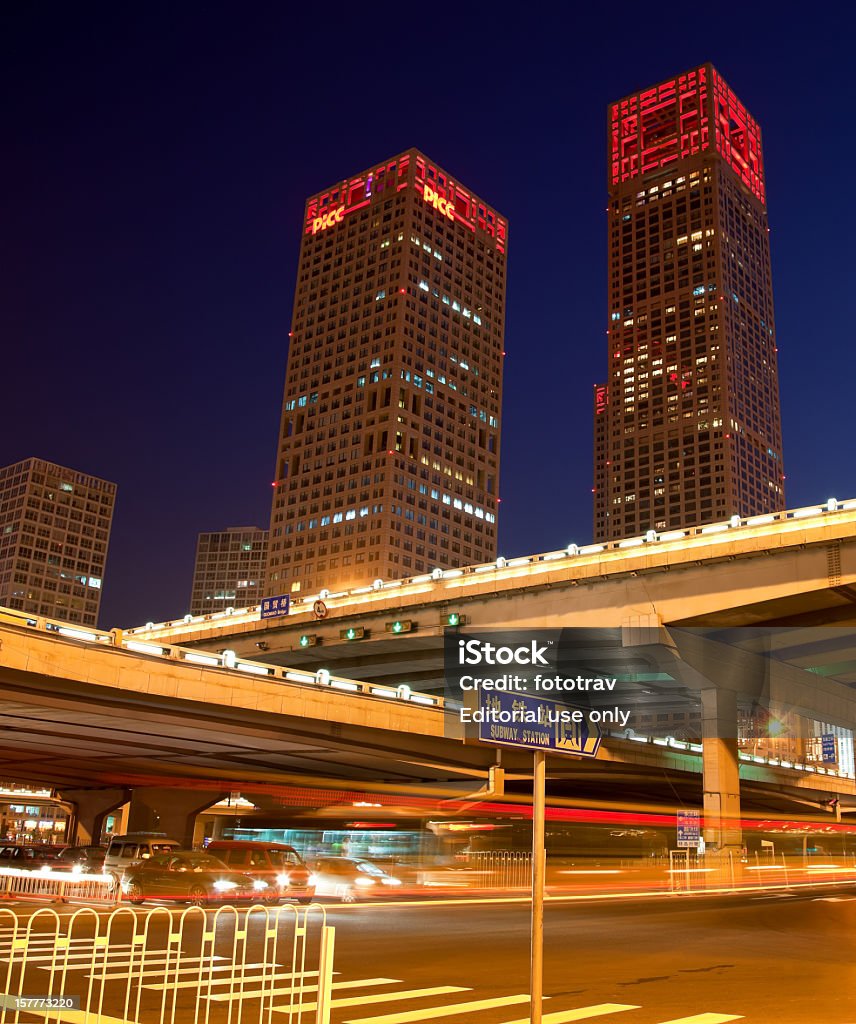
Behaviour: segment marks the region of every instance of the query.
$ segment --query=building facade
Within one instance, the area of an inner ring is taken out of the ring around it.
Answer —
[[[268,531],[255,527],[230,527],[223,531],[198,534],[190,608],[191,615],[201,615],[223,610],[228,607],[241,608],[257,605],[264,595],[268,547]]]
[[[267,587],[271,594],[336,590],[491,559],[496,556],[506,276],[507,220],[419,151],[411,149],[323,190],[306,202],[273,493]]]
[[[35,458],[31,458],[0,469],[0,605],[33,613],[91,626],[97,625],[116,493],[116,484]]]
[[[785,508],[778,374],[765,182],[760,128],[716,70],[709,63],[612,104],[608,107],[608,378],[594,389],[594,539],[608,540],[771,512]]]

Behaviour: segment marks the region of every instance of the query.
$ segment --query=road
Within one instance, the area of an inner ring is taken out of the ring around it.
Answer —
[[[749,1024],[856,1024],[856,890],[852,887],[795,894],[745,893],[735,896],[675,896],[602,902],[558,900],[547,905],[545,927],[545,1024],[593,1020],[614,1024],[720,1024],[741,1019]],[[336,927],[333,1024],[414,1024],[437,1021],[453,1024],[511,1024],[528,1020],[528,908],[524,903],[453,902],[433,904],[327,906],[327,920]],[[258,961],[262,952],[255,938],[248,949],[249,960]],[[276,1012],[272,1020],[287,1024],[288,1012]],[[314,1013],[303,1013],[300,1024],[314,1024]]]
[[[601,1019],[629,1024],[653,1024],[708,1013],[693,1024],[712,1024],[738,1018],[758,1024],[853,1024],[856,1020],[856,894],[851,890],[807,896],[682,897],[603,903],[556,903],[548,905],[545,923],[545,1015],[573,1008],[609,1003],[640,1007],[607,1014]],[[470,906],[333,910],[328,918],[337,928],[336,968],[345,977],[371,976],[379,967],[410,988],[451,985],[473,990],[446,996],[435,1004],[525,994],[528,989],[528,908],[522,905]],[[515,1016],[505,1011],[468,1014],[461,1018],[474,1024],[494,1024],[526,1016],[523,1003]],[[349,1014],[338,1019],[365,1023],[366,1013]]]

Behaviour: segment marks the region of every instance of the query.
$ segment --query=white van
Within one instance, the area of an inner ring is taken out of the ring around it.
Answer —
[[[137,861],[146,860],[155,855],[169,852],[180,848],[181,843],[170,838],[164,833],[139,833],[111,836],[104,860],[103,873],[111,877],[113,891],[118,893],[122,876],[126,868]]]

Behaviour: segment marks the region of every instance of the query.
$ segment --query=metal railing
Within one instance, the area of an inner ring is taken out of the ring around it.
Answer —
[[[37,870],[10,868],[0,868],[0,900],[20,899],[29,901],[46,900],[52,902],[84,901],[88,903],[116,903],[116,893],[110,876],[99,874],[85,874],[73,871]]]
[[[526,888],[531,886],[532,853],[508,851],[483,851],[470,853],[467,858],[467,868],[477,873],[479,877],[476,885],[492,889],[503,889]]]
[[[26,920],[0,907],[0,1024],[15,1024],[30,1017],[22,998],[44,1000],[40,1005],[28,1007],[46,1022],[76,1019],[69,1011],[79,1010],[82,1024],[108,1017],[145,1024],[174,1024],[178,1020],[200,1024],[260,1024],[274,1020],[287,1024],[330,1024],[335,929],[327,925],[325,909],[314,904],[307,908],[223,907],[212,913],[193,906],[178,914],[162,906],[143,912],[120,906],[108,914],[85,907],[64,918],[51,908],[40,908]]]
[[[661,531],[650,530],[641,536],[584,545],[571,544],[562,549],[510,558],[500,557],[490,562],[445,569],[437,567],[429,573],[396,580],[376,580],[370,585],[333,593],[326,589],[308,595],[292,595],[291,602],[295,614],[311,615],[315,601],[322,600],[334,608],[355,598],[389,598],[394,591],[405,592],[412,587],[435,589],[445,595],[449,590],[449,583],[488,573],[495,574],[497,579],[519,575],[519,570],[548,562],[553,569],[556,562],[583,563],[615,554],[633,555],[635,549],[673,543],[698,547],[718,544],[724,534],[796,522],[809,527],[820,524],[836,513],[852,513],[856,508],[856,499],[844,500],[829,498],[819,504],[746,517],[735,515],[726,520],[677,530]],[[241,608],[230,607],[223,610],[137,626],[126,632],[142,636],[167,630],[225,624],[227,619],[237,624],[260,620],[260,604]]]
[[[232,650],[213,652],[191,649],[154,640],[137,640],[118,629],[106,631],[31,615],[25,612],[0,607],[0,622],[54,634],[65,639],[105,646],[145,656],[180,662],[197,667],[225,670],[275,683],[288,683],[308,686],[385,701],[407,702],[431,710],[444,710],[444,697],[412,691],[408,685],[390,686],[337,676],[324,669],[313,672],[274,665],[240,657]]]

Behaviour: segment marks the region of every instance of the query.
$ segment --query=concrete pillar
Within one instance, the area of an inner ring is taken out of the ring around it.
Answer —
[[[118,789],[63,789],[60,794],[62,799],[75,805],[75,816],[74,827],[68,832],[68,842],[78,845],[97,845],[101,842],[103,825],[107,816],[125,803],[129,798],[128,790]]]
[[[197,815],[228,795],[229,790],[202,790],[159,787],[139,787],[133,789],[131,799],[128,821],[128,832],[163,832],[170,838],[178,840],[183,847],[191,848],[194,838],[194,830]]]
[[[710,688],[701,690],[702,721],[704,837],[707,850],[740,852],[742,841],[737,733],[737,696],[733,691]]]

